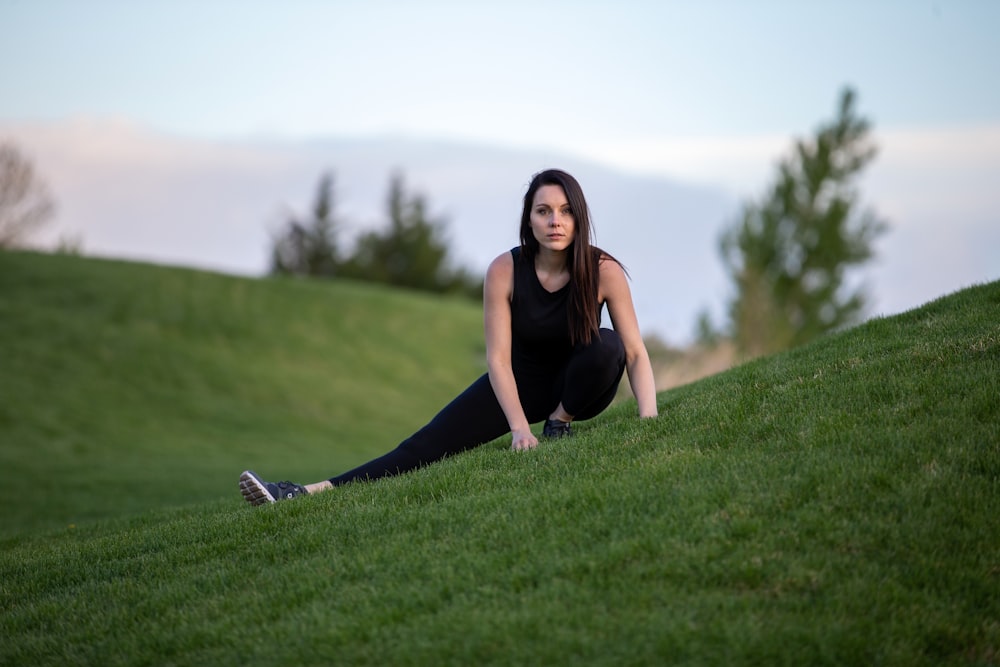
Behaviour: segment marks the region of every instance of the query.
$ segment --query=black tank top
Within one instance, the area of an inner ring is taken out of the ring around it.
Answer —
[[[511,250],[514,267],[514,283],[511,301],[512,343],[512,362],[515,367],[554,368],[562,366],[569,357],[572,351],[569,333],[567,307],[569,296],[569,283],[555,292],[548,292],[539,281],[532,260],[522,257],[519,246]]]

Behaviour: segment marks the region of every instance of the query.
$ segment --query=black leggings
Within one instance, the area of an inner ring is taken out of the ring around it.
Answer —
[[[490,384],[488,374],[484,374],[436,415],[429,423],[388,453],[330,480],[335,486],[358,480],[374,479],[403,473],[493,440],[509,432],[509,425]],[[588,345],[576,347],[566,365],[552,372],[534,373],[515,367],[514,372],[520,401],[530,424],[547,419],[561,401],[566,411],[577,419],[590,419],[608,407],[614,398],[625,367],[624,345],[615,331],[601,328],[599,338]]]

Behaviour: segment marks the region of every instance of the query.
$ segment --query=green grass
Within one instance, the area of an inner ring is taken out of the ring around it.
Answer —
[[[992,665],[1000,659],[1000,282],[970,288],[899,316],[884,318],[660,395],[660,418],[639,422],[633,402],[615,406],[599,419],[579,425],[576,437],[515,455],[502,440],[412,474],[257,509],[243,506],[231,481],[248,456],[267,454],[267,442],[245,451],[229,443],[274,422],[304,434],[293,453],[264,461],[261,472],[325,462],[323,416],[289,410],[278,418],[251,389],[209,404],[184,427],[195,433],[217,421],[218,435],[197,447],[156,434],[164,464],[180,469],[210,448],[212,460],[230,459],[231,478],[182,507],[167,499],[156,509],[69,525],[22,520],[0,555],[0,664],[511,664],[785,664]],[[240,280],[157,269],[33,257],[0,255],[0,303],[8,310],[11,272],[38,286],[46,277],[131,270],[131,283],[188,282],[200,296],[221,285],[246,292],[245,302],[219,298],[207,312],[229,321],[247,351],[262,345],[260,379],[285,385],[290,405],[310,401],[325,383],[318,377],[299,390],[270,339],[287,329],[334,327],[311,301],[360,298],[362,287]],[[7,444],[14,425],[43,447],[47,414],[54,424],[70,392],[43,412],[7,411],[2,423],[6,477],[24,473],[25,452]],[[477,320],[464,306],[377,291],[397,306],[371,309],[371,322],[401,309],[468,319],[470,356]],[[217,350],[199,330],[176,333],[176,374],[227,378],[227,367],[195,372],[181,361]],[[264,298],[279,305],[299,298],[307,325],[256,316],[253,305]],[[110,454],[103,460],[109,485],[132,470]],[[52,448],[30,473],[64,470]],[[142,331],[135,318],[125,318],[122,346]],[[423,387],[419,373],[394,380],[389,368],[383,381]],[[180,285],[159,307],[195,298]],[[26,502],[7,498],[5,512],[23,513]],[[34,342],[58,358],[54,337]],[[95,293],[93,312],[114,313]],[[94,391],[89,398],[97,410],[108,393]],[[166,317],[150,303],[148,317],[162,323]],[[163,484],[153,469],[144,476],[149,485]],[[170,399],[182,403],[185,387],[177,387]],[[423,364],[434,351],[412,351]],[[153,391],[139,378],[134,392]]]
[[[205,502],[234,491],[241,466],[272,470],[291,477],[328,477],[362,462],[398,443],[485,369],[480,308],[472,303],[436,299],[359,284],[247,279],[179,269],[36,254],[0,253],[0,467],[6,495],[33,500],[5,506],[0,538],[31,530],[171,505]]]

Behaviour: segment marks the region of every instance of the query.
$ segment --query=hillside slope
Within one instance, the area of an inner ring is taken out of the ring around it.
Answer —
[[[480,306],[353,283],[247,279],[175,268],[30,253],[0,253],[0,466],[7,496],[33,500],[4,506],[0,536],[171,505],[203,502],[235,491],[237,474],[245,467],[267,468],[289,476],[333,475],[397,444],[485,369]]]
[[[261,508],[248,508],[238,497],[10,539],[0,556],[0,663],[141,664],[499,664],[823,664],[990,665],[1000,660],[1000,328],[1000,282],[974,287],[899,316],[882,319],[659,395],[661,417],[637,421],[633,402],[614,407],[599,419],[580,425],[577,436],[516,455],[501,440],[408,475]]]

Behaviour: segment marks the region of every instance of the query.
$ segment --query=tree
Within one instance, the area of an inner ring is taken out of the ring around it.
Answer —
[[[49,222],[55,211],[55,206],[46,186],[35,173],[32,163],[11,142],[0,142],[0,248],[16,247],[24,243],[27,237]]]
[[[288,223],[286,229],[273,241],[271,273],[331,277],[338,271],[338,251],[336,239],[338,227],[334,214],[333,175],[328,173],[321,177],[313,210],[313,219],[306,223],[300,222],[293,217]]]
[[[419,194],[410,195],[406,192],[402,175],[396,172],[391,178],[387,200],[388,226],[387,230],[367,232],[358,238],[355,253],[343,266],[343,274],[355,278],[434,292],[461,292],[474,294],[481,284],[473,280],[463,271],[451,271],[448,266],[448,247],[444,236],[445,220],[428,217],[425,198]]]
[[[736,293],[729,305],[730,333],[742,355],[757,356],[803,344],[831,330],[857,322],[867,302],[863,287],[849,288],[845,281],[846,271],[872,258],[874,241],[887,227],[869,211],[858,211],[857,177],[877,152],[869,137],[869,122],[855,114],[855,93],[849,87],[842,91],[835,120],[818,128],[812,141],[796,141],[792,155],[779,163],[777,179],[761,202],[745,204],[740,219],[720,236],[720,251]]]

